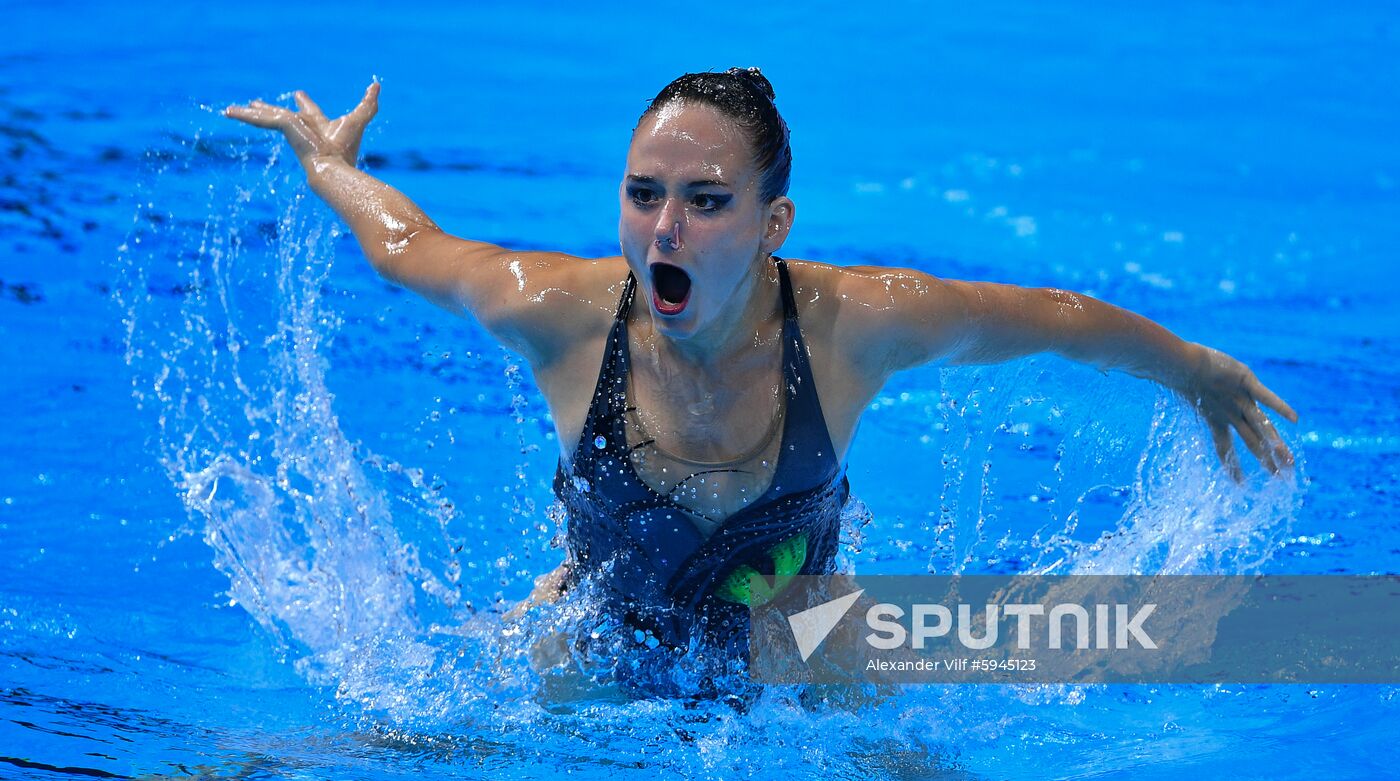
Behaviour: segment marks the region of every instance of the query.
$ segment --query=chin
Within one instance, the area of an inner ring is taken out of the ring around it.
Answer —
[[[694,335],[697,329],[697,325],[690,310],[677,317],[663,316],[652,309],[650,313],[654,330],[672,339],[686,339]]]

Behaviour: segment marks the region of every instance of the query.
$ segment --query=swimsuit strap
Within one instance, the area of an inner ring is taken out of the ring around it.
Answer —
[[[797,319],[797,313],[794,294],[785,260],[777,256],[771,256],[775,262],[779,271],[781,294],[785,319]]]
[[[615,321],[624,320],[630,309],[635,295],[636,281],[633,273],[629,270],[628,276],[624,284],[624,290],[619,300],[615,314]]]

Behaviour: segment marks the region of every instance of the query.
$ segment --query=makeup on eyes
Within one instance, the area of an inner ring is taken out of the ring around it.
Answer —
[[[685,188],[690,194],[685,200],[702,211],[718,211],[734,200],[734,193],[720,192],[703,192],[703,188],[728,188],[729,184],[716,179],[698,179],[686,183]],[[654,176],[646,176],[634,174],[627,176],[627,199],[639,206],[650,206],[665,197],[665,190]]]
[[[726,193],[713,193],[700,192],[692,194],[687,200],[690,204],[704,211],[716,211],[725,207],[733,200],[734,195]],[[650,206],[661,200],[662,196],[655,187],[639,186],[628,186],[627,191],[628,198],[635,204],[639,206]]]

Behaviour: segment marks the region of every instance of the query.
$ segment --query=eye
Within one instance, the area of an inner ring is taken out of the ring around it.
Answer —
[[[627,192],[629,197],[636,205],[641,206],[649,205],[653,203],[657,200],[656,192],[650,188],[644,187],[629,187]]]
[[[704,211],[716,211],[725,206],[732,197],[727,195],[705,194],[701,193],[694,196],[692,201],[694,205]]]

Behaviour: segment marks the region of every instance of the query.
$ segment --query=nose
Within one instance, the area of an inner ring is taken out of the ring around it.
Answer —
[[[681,228],[682,222],[678,213],[679,209],[673,205],[674,201],[669,200],[660,210],[655,228],[655,244],[660,249],[673,251],[681,249]]]

